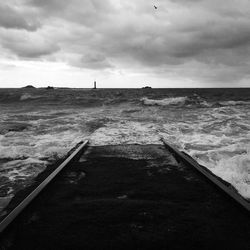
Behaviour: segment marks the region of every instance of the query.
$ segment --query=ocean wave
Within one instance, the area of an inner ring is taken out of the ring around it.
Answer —
[[[143,102],[144,105],[152,106],[156,105],[157,106],[178,106],[183,107],[184,105],[187,107],[193,107],[193,106],[197,107],[208,108],[213,106],[213,103],[210,103],[205,100],[198,95],[195,94],[191,96],[176,97],[172,97],[161,99],[150,99],[146,97],[141,98],[140,101]]]
[[[184,104],[188,99],[188,97],[184,96],[186,97],[176,97],[160,99],[161,100],[150,99],[146,97],[141,98],[141,102],[142,101],[144,105],[148,105],[152,106],[153,105],[162,106],[175,105]]]
[[[4,135],[0,135],[0,159],[1,193],[2,196],[10,196],[7,192],[10,187],[12,188],[11,195],[15,195],[20,190],[31,183],[36,176],[43,171],[48,165],[53,163],[60,158],[64,157],[70,149],[78,143],[85,136],[79,131],[70,129],[67,131],[53,131],[52,127],[51,130],[41,134],[34,130],[26,131],[22,133],[18,132],[10,132]]]
[[[40,173],[46,169],[48,162],[44,160],[39,160],[35,158],[28,158],[24,160],[12,160],[1,164],[0,173],[1,177],[1,181],[0,204],[0,212],[7,205],[17,192],[33,182],[34,178]],[[1,198],[3,199],[4,203],[1,203]]]
[[[250,199],[250,153],[249,148],[235,145],[231,150],[231,153],[229,146],[228,149],[214,150],[210,150],[210,151],[200,155],[198,154],[198,162],[203,165],[210,169],[212,172],[226,181],[232,184],[243,197]]]
[[[25,130],[31,126],[29,123],[15,122],[17,123],[11,122],[7,123],[0,123],[0,134],[5,134],[11,132],[21,132]]]
[[[0,172],[2,177],[5,176],[12,182],[17,180],[19,180],[21,176],[23,180],[24,179],[28,177],[33,177],[45,169],[48,163],[47,161],[44,161],[33,158],[28,158],[24,160],[17,160],[9,161],[3,164]]]
[[[32,95],[28,93],[24,93],[26,94],[21,95],[20,100],[21,101],[29,100],[38,99],[42,97],[42,96],[37,95],[36,97],[36,95]]]
[[[1,120],[0,127],[0,171],[5,168],[6,191],[11,186],[16,193],[16,185],[22,180],[20,185],[26,185],[35,173],[43,169],[43,162],[53,163],[53,161],[61,157],[78,142],[89,137],[91,145],[124,144],[136,143],[141,144],[160,144],[159,138],[163,137],[170,143],[193,156],[197,156],[200,163],[215,170],[218,166],[217,174],[222,176],[225,171],[225,179],[233,184],[244,197],[249,197],[249,179],[248,152],[245,148],[229,147],[238,143],[242,145],[249,144],[250,138],[250,107],[246,105],[247,95],[237,101],[226,101],[224,106],[218,103],[227,100],[233,100],[234,96],[227,96],[224,100],[221,96],[209,95],[195,91],[201,95],[189,92],[181,91],[171,97],[171,90],[159,91],[157,95],[150,91],[145,98],[145,92],[140,90],[124,90],[122,95],[118,93],[115,97],[111,90],[83,91],[72,91],[58,90],[50,92],[43,90],[14,92],[10,91],[6,96],[0,92],[0,102],[8,105],[2,105],[0,115]],[[15,105],[21,101],[23,105]],[[34,105],[38,102],[44,105]],[[16,104],[9,105],[10,101]]]
[[[231,100],[229,101],[225,101],[219,102],[220,105],[225,106],[230,106],[245,105],[250,105],[250,101],[235,101]]]

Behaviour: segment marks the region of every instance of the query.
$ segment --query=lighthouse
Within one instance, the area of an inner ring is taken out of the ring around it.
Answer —
[[[93,89],[96,89],[96,81],[94,81],[94,85]]]

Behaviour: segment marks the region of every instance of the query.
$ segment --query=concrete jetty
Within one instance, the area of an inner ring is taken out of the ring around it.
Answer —
[[[57,177],[49,185],[23,212],[7,229],[1,237],[1,245],[9,249],[249,249],[250,241],[250,230],[249,215],[245,210],[219,190],[195,170],[177,158],[163,145],[139,145],[89,146],[86,152],[79,159],[63,169]]]

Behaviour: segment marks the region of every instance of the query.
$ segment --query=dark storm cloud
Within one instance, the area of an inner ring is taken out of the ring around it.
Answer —
[[[181,4],[187,4],[185,5],[192,4],[197,4],[203,2],[203,0],[170,0],[171,2]]]
[[[59,46],[49,43],[48,43],[44,42],[46,43],[36,44],[32,44],[32,46],[29,44],[22,43],[14,44],[14,43],[6,45],[6,48],[10,49],[12,51],[17,55],[20,57],[25,58],[35,58],[33,59],[40,57],[52,54],[56,52],[60,49]]]
[[[105,56],[101,54],[91,53],[87,53],[86,55],[82,56],[79,66],[82,67],[94,69],[99,69],[110,68],[112,67],[110,63],[108,61]]]
[[[3,27],[9,29],[22,29],[30,31],[34,31],[38,29],[40,26],[39,22],[33,19],[34,20],[25,17],[25,13],[21,13],[23,12],[19,10],[8,5],[4,3],[0,3],[0,27]]]
[[[18,31],[12,31],[11,33],[7,32],[3,33],[0,40],[2,47],[13,53],[17,56],[21,58],[30,58],[35,59],[44,56],[52,54],[60,50],[60,47],[54,43],[43,38],[43,37],[36,34],[32,32],[31,33]]]
[[[37,8],[40,12],[43,17],[50,18],[57,18],[69,22],[77,23],[84,26],[90,26],[97,23],[102,21],[106,21],[108,14],[113,8],[109,1],[91,0],[73,0],[69,1],[65,0],[30,0],[29,3],[31,6]]]
[[[233,81],[244,79],[249,77],[248,69],[250,65],[250,2],[246,0],[228,0],[227,3],[214,0],[173,0],[165,1],[161,0],[157,2],[158,10],[154,9],[152,2],[140,0],[135,1],[129,0],[120,1],[116,0],[101,1],[97,0],[20,0],[19,8],[13,8],[0,5],[0,9],[5,8],[5,15],[0,17],[0,26],[11,29],[24,29],[25,40],[21,33],[15,34],[7,34],[0,31],[0,43],[2,47],[6,48],[19,57],[35,58],[52,54],[56,52],[57,61],[63,60],[76,67],[100,70],[107,68],[121,68],[153,73],[157,75],[180,75],[188,78],[214,82]],[[34,16],[40,21],[41,26],[36,24]],[[33,37],[26,33],[36,33]]]

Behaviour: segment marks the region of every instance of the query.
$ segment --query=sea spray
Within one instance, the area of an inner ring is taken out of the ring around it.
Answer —
[[[197,154],[196,153],[196,157],[199,163],[209,168],[212,172],[226,181],[232,184],[242,196],[250,200],[250,154],[249,149],[242,149],[240,150],[231,152],[221,150],[217,151],[213,150],[205,154],[201,155]]]
[[[173,105],[184,104],[185,102],[188,98],[189,97],[180,97],[166,98],[158,100],[153,99],[149,99],[146,97],[144,97],[140,100],[142,101],[144,105],[153,105],[164,106]]]
[[[171,97],[160,99],[150,99],[146,97],[141,98],[140,100],[144,105],[155,106],[153,105],[160,106],[167,106],[182,107],[184,106],[189,107],[193,107],[195,106],[196,108],[211,107],[215,104],[211,103],[209,103],[198,95],[194,95],[190,96],[176,97]]]

